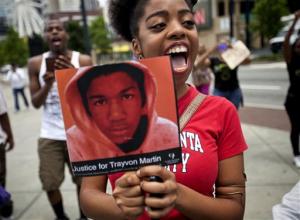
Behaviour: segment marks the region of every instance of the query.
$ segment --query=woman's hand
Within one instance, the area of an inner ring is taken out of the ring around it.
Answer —
[[[130,219],[135,219],[144,212],[144,196],[143,194],[140,186],[141,182],[139,178],[136,174],[136,172],[127,172],[116,181],[115,185],[115,189],[114,189],[112,194],[118,206],[122,211],[127,218]]]
[[[162,217],[169,213],[170,210],[174,207],[177,197],[177,183],[174,174],[163,167],[155,165],[151,166],[147,166],[142,168],[137,171],[137,175],[141,180],[141,187],[145,194],[145,201],[146,209],[150,217],[154,219]],[[160,178],[163,182],[149,181],[149,176],[156,176]],[[150,195],[153,194],[162,194],[161,196],[157,197]]]

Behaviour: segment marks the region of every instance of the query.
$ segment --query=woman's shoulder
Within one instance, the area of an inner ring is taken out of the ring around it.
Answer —
[[[203,103],[198,110],[198,112],[202,112],[202,114],[207,115],[207,114],[211,116],[215,115],[215,117],[219,119],[235,113],[237,111],[234,105],[229,101],[226,98],[217,96],[207,95],[203,102]]]
[[[233,104],[230,101],[223,97],[211,95],[207,95],[205,99],[205,101],[206,105],[214,107],[226,108],[230,108],[234,107],[235,108]]]
[[[199,108],[198,107],[198,111],[208,110],[210,111],[214,110],[215,112],[219,112],[218,109],[222,110],[226,110],[229,109],[234,110],[236,109],[234,105],[229,101],[226,98],[218,96],[210,95],[206,95]],[[179,115],[181,115],[184,111],[199,93],[194,87],[190,87],[189,91],[180,99],[178,103]]]

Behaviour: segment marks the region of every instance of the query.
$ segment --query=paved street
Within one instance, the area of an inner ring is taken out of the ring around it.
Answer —
[[[272,219],[271,208],[274,204],[280,202],[281,198],[300,178],[300,170],[295,168],[292,162],[292,156],[288,133],[289,125],[287,118],[283,111],[279,111],[272,109],[263,109],[255,107],[244,107],[240,112],[243,129],[249,148],[245,155],[246,167],[246,172],[248,177],[247,186],[247,198],[245,220],[265,220]],[[53,220],[54,216],[48,204],[47,198],[42,191],[38,176],[37,140],[39,133],[41,111],[32,108],[29,110],[24,110],[17,114],[13,113],[11,92],[8,86],[1,85],[8,100],[10,116],[15,137],[16,145],[14,151],[8,153],[8,189],[12,194],[15,206],[15,218],[22,220]],[[71,182],[68,172],[66,172],[66,180],[62,187],[66,211],[72,220],[78,218],[77,200],[75,194],[75,188]],[[270,123],[271,120],[276,121],[277,123]]]
[[[261,126],[271,128],[282,130],[288,132],[290,129],[290,122],[285,110],[281,109],[260,108],[256,107],[246,107],[248,106],[241,108],[239,112],[241,120],[244,123]]]
[[[244,97],[244,102],[245,106],[250,107],[270,108],[275,109],[283,109],[283,105],[286,95],[289,83],[287,70],[285,62],[275,62],[277,63],[258,64],[244,65],[240,66],[238,72],[238,76]]]

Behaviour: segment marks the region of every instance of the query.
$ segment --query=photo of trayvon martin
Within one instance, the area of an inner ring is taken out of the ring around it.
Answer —
[[[66,102],[69,107],[74,123],[74,125],[67,130],[67,137],[68,149],[71,162],[92,161],[102,159],[110,159],[113,161],[118,157],[133,155],[140,155],[147,153],[177,148],[180,149],[178,124],[168,119],[158,116],[155,109],[155,102],[157,94],[156,82],[154,77],[147,67],[135,61],[129,62],[82,68],[74,75],[67,85],[65,91]],[[111,166],[108,166],[106,171],[110,171]],[[109,160],[105,162],[109,165]]]

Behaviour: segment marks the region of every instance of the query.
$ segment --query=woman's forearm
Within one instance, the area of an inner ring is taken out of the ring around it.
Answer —
[[[126,219],[119,208],[116,204],[114,199],[112,196],[105,193],[99,191],[99,190],[88,189],[81,191],[80,201],[83,212],[90,218],[97,220],[97,219],[116,220],[124,220]]]
[[[199,193],[183,185],[178,184],[178,196],[175,207],[184,215],[191,219],[197,220],[200,219],[214,219],[214,220],[218,219],[222,220],[229,219],[243,219],[244,209],[244,202],[241,200],[230,198],[215,198],[206,196]],[[245,194],[236,196],[241,196],[241,199],[245,200]]]

